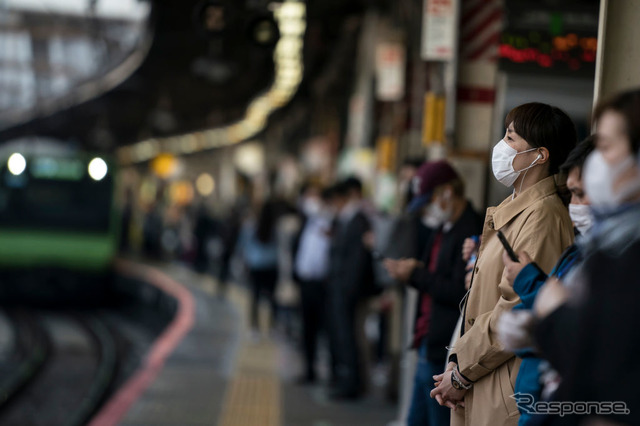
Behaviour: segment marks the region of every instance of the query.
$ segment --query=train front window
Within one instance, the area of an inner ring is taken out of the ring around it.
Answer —
[[[20,176],[13,176],[6,167],[0,170],[0,227],[6,229],[57,230],[91,232],[106,232],[109,228],[112,209],[111,204],[113,183],[111,174],[99,181],[95,181],[85,174],[80,179],[71,179],[66,176],[42,178],[35,177],[31,172]]]

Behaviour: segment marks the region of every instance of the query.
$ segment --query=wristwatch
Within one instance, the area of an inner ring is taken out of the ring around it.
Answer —
[[[457,376],[454,369],[451,374],[451,378],[452,386],[457,390],[468,390],[472,388],[473,384],[465,385]]]

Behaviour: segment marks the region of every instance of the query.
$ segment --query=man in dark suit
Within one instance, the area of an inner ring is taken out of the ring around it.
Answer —
[[[357,330],[356,314],[360,304],[374,292],[373,263],[371,253],[365,246],[362,238],[371,228],[370,222],[362,210],[362,183],[356,178],[352,177],[339,184],[336,189],[336,217],[334,221],[332,242],[330,250],[330,271],[328,283],[328,313],[330,340],[336,360],[336,384],[330,395],[333,399],[352,399],[361,396],[363,385],[361,368],[362,352],[358,340],[362,333]]]
[[[419,195],[424,196],[427,203],[423,210],[423,222],[433,230],[421,259],[385,259],[384,263],[390,275],[397,280],[413,287],[420,291],[416,313],[412,348],[417,349],[419,357],[414,384],[414,392],[407,422],[408,426],[428,424],[432,426],[449,425],[449,409],[438,405],[429,395],[434,386],[432,378],[445,363],[448,346],[459,316],[459,304],[466,292],[464,280],[465,276],[465,263],[462,258],[462,246],[466,238],[479,234],[482,229],[482,219],[464,197],[464,184],[456,172],[445,160],[425,163],[418,171],[415,184]]]

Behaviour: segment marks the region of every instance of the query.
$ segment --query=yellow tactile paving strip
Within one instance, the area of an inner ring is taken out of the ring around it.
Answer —
[[[235,373],[228,385],[219,421],[215,424],[221,426],[278,426],[282,425],[281,406],[282,402],[280,381],[277,372],[277,349],[275,344],[267,339],[257,343],[251,343],[245,342],[239,356]],[[248,304],[246,293],[241,291],[237,292],[233,291],[229,298],[245,313]]]
[[[238,376],[230,383],[220,420],[218,424],[222,426],[252,426],[256,425],[273,426],[279,426],[281,422],[280,397],[279,383],[276,379],[267,377]]]

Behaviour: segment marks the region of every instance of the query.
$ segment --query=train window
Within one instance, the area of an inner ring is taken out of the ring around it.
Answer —
[[[52,113],[59,109],[87,100],[108,90],[129,76],[143,60],[150,41],[149,23],[151,4],[150,0],[1,0],[0,8],[0,129],[20,123],[39,115]]]
[[[0,173],[0,228],[9,229],[29,229],[104,232],[108,230],[111,222],[113,186],[112,176],[108,174],[100,181],[93,180],[85,173],[80,179],[70,179],[66,176],[59,176],[55,178],[37,178],[30,172],[16,177],[3,168]],[[15,185],[15,178],[21,178],[21,185]]]

